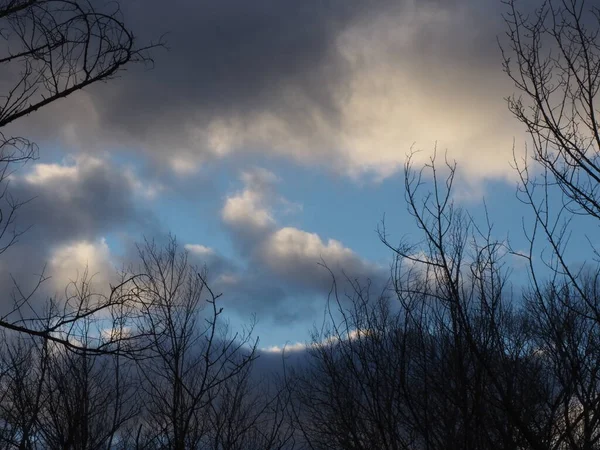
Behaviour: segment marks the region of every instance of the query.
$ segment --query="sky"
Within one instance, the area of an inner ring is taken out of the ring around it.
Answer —
[[[393,254],[379,240],[376,230],[384,217],[393,241],[418,235],[404,202],[403,164],[410,149],[419,150],[414,162],[423,164],[435,149],[458,163],[454,200],[482,220],[485,200],[498,239],[509,236],[516,248],[524,244],[520,220],[529,213],[515,198],[517,174],[510,164],[514,154],[523,155],[526,139],[522,125],[508,112],[505,98],[516,91],[503,71],[498,41],[503,42],[503,4],[497,0],[338,0],[174,1],[128,0],[122,4],[125,19],[142,43],[164,36],[169,48],[154,50],[154,68],[133,66],[108,83],[94,85],[11,125],[10,132],[31,138],[40,146],[40,158],[11,175],[11,192],[19,199],[34,198],[20,211],[19,223],[33,226],[0,262],[0,283],[9,283],[9,274],[26,286],[46,267],[45,295],[58,293],[87,266],[98,284],[105,283],[122,263],[132,260],[134,244],[144,238],[163,240],[171,232],[194,263],[207,265],[210,283],[221,293],[227,317],[235,327],[256,318],[260,346],[267,349],[308,340],[310,328],[321,320],[332,278],[321,264],[326,263],[335,273],[372,279],[377,286],[388,281]]]

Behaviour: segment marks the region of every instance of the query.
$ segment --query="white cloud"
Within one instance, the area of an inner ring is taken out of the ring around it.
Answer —
[[[223,219],[230,225],[245,226],[258,230],[264,229],[275,223],[273,218],[268,210],[262,206],[264,200],[261,194],[250,190],[246,190],[226,199],[222,212]]]
[[[351,277],[356,276],[374,278],[383,278],[383,267],[363,259],[352,250],[335,239],[328,239],[325,243],[318,234],[309,232],[293,227],[283,227],[269,235],[262,243],[256,252],[257,258],[273,272],[289,280],[299,282],[307,286],[319,289],[329,286],[331,282],[331,274],[321,264],[325,264],[333,273],[340,283],[344,278],[342,272]]]
[[[210,256],[214,256],[215,252],[212,248],[208,247],[198,244],[185,244],[184,247],[187,251],[201,257]]]
[[[346,261],[357,258],[356,254],[351,249],[344,247],[338,240],[330,239],[325,244],[316,233],[311,233],[292,227],[285,227],[278,230],[269,236],[264,246],[264,253],[269,264],[276,270],[281,268],[291,263],[312,260],[317,262],[322,258],[327,261],[335,262]]]
[[[374,334],[373,331],[366,329],[363,330],[359,329],[355,329],[340,337],[336,336],[332,336],[326,337],[320,341],[307,343],[299,342],[282,346],[275,345],[259,349],[263,352],[279,354],[284,352],[286,353],[301,352],[311,348],[334,345],[341,341],[351,340],[355,340],[361,337],[367,337]]]
[[[130,166],[123,169],[113,166],[108,158],[100,158],[83,154],[66,156],[61,163],[38,163],[33,165],[31,170],[21,178],[29,184],[37,186],[45,186],[52,185],[52,189],[59,195],[71,196],[77,194],[70,189],[74,183],[84,182],[87,177],[94,173],[115,171],[120,170],[124,179],[132,192],[145,199],[151,200],[157,197],[166,188],[161,184],[155,182],[151,184],[142,182]],[[13,175],[13,179],[19,179]]]
[[[57,164],[36,164],[31,172],[24,177],[27,182],[38,185],[42,185],[57,179],[70,179],[72,180],[76,178],[78,173],[77,167],[73,166],[68,166]]]
[[[222,274],[217,278],[217,282],[220,283],[227,285],[235,285],[239,283],[240,281],[240,277],[234,274],[228,273],[223,273],[225,274]]]
[[[261,348],[260,351],[267,353],[274,353],[278,354],[285,351],[286,353],[291,352],[296,352],[303,351],[307,349],[307,345],[301,342],[297,342],[292,344],[287,344],[282,347],[277,345]]]
[[[108,280],[114,275],[114,267],[111,258],[110,250],[104,238],[94,241],[82,241],[70,242],[55,249],[52,253],[49,263],[49,275],[51,276],[52,284],[55,289],[64,289],[69,282],[80,280],[86,268],[89,276],[93,276],[93,281],[96,286],[101,287],[108,284]]]
[[[257,168],[250,171],[243,172],[241,178],[245,185],[244,189],[231,196],[226,199],[222,212],[222,218],[229,225],[239,229],[243,228],[246,231],[255,232],[267,230],[275,224],[275,220],[269,209],[269,201],[273,198],[272,186],[278,179],[273,173],[261,168]]]
[[[200,163],[197,159],[193,157],[188,154],[181,153],[172,157],[170,161],[170,165],[173,171],[178,175],[183,177],[192,175],[196,173],[199,169]]]

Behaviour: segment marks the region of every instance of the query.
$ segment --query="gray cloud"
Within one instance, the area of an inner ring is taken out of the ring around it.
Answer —
[[[199,244],[193,245],[184,246],[189,253],[189,262],[208,269],[209,282],[213,290],[223,293],[223,306],[230,312],[240,314],[245,317],[256,315],[260,320],[272,321],[280,326],[292,323],[298,319],[314,317],[314,312],[321,312],[320,308],[324,293],[315,291],[314,287],[310,283],[302,285],[291,283],[255,261],[244,258],[240,260],[233,260],[224,256],[213,249],[209,251],[198,251]]]
[[[30,229],[19,240],[3,254],[0,263],[0,288],[4,292],[9,292],[12,285],[11,276],[26,290],[34,285],[37,276],[46,267],[45,274],[53,278],[43,285],[38,296],[40,300],[61,292],[69,280],[75,278],[89,265],[91,275],[100,272],[96,280],[100,283],[114,275],[118,261],[113,260],[106,242],[101,239],[112,233],[123,232],[133,226],[151,233],[156,232],[159,226],[153,215],[143,206],[148,194],[130,171],[119,170],[108,160],[83,156],[63,164],[35,164],[12,175],[9,187],[10,196],[18,201],[31,200],[19,208],[15,223],[18,230]],[[9,299],[5,296],[1,308],[6,307]],[[3,211],[7,213],[6,204],[2,204]]]
[[[241,152],[254,152],[282,156],[306,164],[328,165],[338,171],[357,176],[370,171],[379,176],[389,176],[401,167],[405,152],[415,140],[421,148],[430,149],[436,140],[465,163],[471,177],[507,177],[514,125],[501,97],[513,91],[502,71],[496,37],[502,31],[501,2],[464,0],[448,2],[430,1],[297,1],[218,2],[178,0],[165,7],[164,2],[136,0],[124,3],[126,17],[143,41],[169,30],[169,52],[156,51],[156,68],[150,71],[134,68],[118,80],[62,103],[36,121],[38,129],[43,120],[48,130],[61,129],[62,138],[83,151],[92,151],[103,144],[149,153],[160,168],[170,167],[185,174],[201,162]]]
[[[112,231],[117,224],[120,228],[134,222],[149,228],[153,219],[142,212],[135,198],[135,188],[132,178],[120,168],[100,159],[83,157],[79,161],[65,164],[36,164],[30,172],[17,177],[11,183],[11,192],[14,197],[23,200],[32,200],[21,211],[19,220],[22,225],[33,225],[29,239],[33,238],[54,241],[92,239],[104,233]]]
[[[139,30],[142,38],[149,38],[168,30],[169,53],[157,55],[158,64],[154,70],[126,80],[120,102],[116,105],[107,103],[106,119],[116,118],[115,122],[132,120],[120,106],[133,100],[151,116],[157,112],[154,108],[161,105],[169,110],[198,111],[219,115],[250,113],[264,101],[278,103],[278,90],[286,85],[296,85],[315,101],[325,104],[331,104],[331,90],[324,81],[329,78],[333,84],[343,76],[344,68],[333,45],[336,34],[348,21],[365,10],[364,2],[310,1],[304,2],[261,0],[254,2],[235,1],[218,3],[205,1],[192,2],[185,0],[173,1],[166,10],[162,1],[127,1],[125,14],[131,19],[133,28]],[[145,95],[152,90],[154,95]]]

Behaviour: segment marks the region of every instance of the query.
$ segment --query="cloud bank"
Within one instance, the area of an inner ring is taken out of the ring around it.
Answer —
[[[476,180],[512,177],[509,164],[514,136],[521,137],[502,99],[514,90],[501,70],[497,36],[502,34],[501,6],[497,2],[385,0],[366,3],[358,0],[339,2],[333,0],[233,2],[218,3],[201,1],[177,0],[168,8],[156,0],[133,0],[124,4],[126,17],[143,40],[167,31],[170,50],[156,53],[156,68],[150,71],[137,68],[115,82],[53,105],[26,125],[41,135],[59,130],[60,141],[87,152],[116,147],[150,158],[161,170],[170,170],[182,176],[193,174],[203,163],[245,155],[266,155],[309,166],[322,166],[354,178],[384,178],[398,173],[413,142],[429,154],[435,142],[460,162],[469,178]]]

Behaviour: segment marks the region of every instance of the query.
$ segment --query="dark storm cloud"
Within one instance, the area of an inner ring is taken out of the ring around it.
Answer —
[[[366,9],[367,4],[359,1],[288,1],[264,0],[249,2],[239,0],[224,2],[177,0],[169,3],[169,7],[159,0],[128,2],[124,4],[126,16],[133,29],[138,31],[141,40],[147,40],[167,32],[168,52],[156,51],[156,67],[151,71],[136,71],[135,75],[127,78],[113,98],[104,105],[104,118],[117,126],[125,124],[143,128],[150,124],[168,127],[175,121],[191,119],[185,115],[197,113],[213,116],[237,114],[249,114],[266,103],[275,105],[281,101],[280,90],[287,86],[294,86],[323,108],[333,108],[335,104],[330,84],[343,83],[345,68],[334,46],[335,37],[342,27]],[[140,114],[132,118],[126,105],[133,105]],[[167,123],[161,123],[159,117],[166,119]]]
[[[353,18],[368,11],[366,3],[357,0],[343,1],[287,1],[265,0],[249,2],[239,0],[228,2],[177,0],[166,3],[159,0],[129,0],[121,4],[127,24],[135,31],[140,43],[156,40],[165,32],[169,50],[156,49],[153,53],[157,64],[152,70],[133,66],[117,80],[112,80],[109,84],[92,86],[89,90],[92,100],[80,95],[49,107],[21,124],[34,124],[28,135],[39,139],[56,138],[56,131],[71,122],[73,129],[64,134],[76,134],[78,138],[72,143],[83,151],[91,150],[92,141],[112,135],[127,145],[158,146],[157,151],[166,153],[188,141],[188,128],[198,126],[201,130],[211,120],[221,117],[244,117],[266,108],[283,115],[298,126],[311,127],[309,117],[299,109],[294,98],[284,101],[283,91],[289,88],[325,112],[328,118],[335,120],[337,106],[336,97],[345,84],[346,68],[334,45],[336,34]],[[25,132],[20,124],[16,124],[16,132]]]
[[[470,152],[483,146],[481,140],[497,142],[493,133],[509,134],[500,117],[510,120],[501,98],[511,92],[502,73],[496,36],[502,33],[502,3],[495,0],[414,1],[408,0],[333,0],[317,1],[273,0],[220,2],[175,0],[166,4],[157,0],[132,0],[122,3],[125,19],[143,44],[166,33],[169,50],[155,49],[155,68],[131,67],[118,79],[48,108],[35,118],[28,132],[64,141],[79,151],[92,152],[108,148],[151,155],[155,166],[192,174],[197,163],[239,151],[285,156],[298,162],[323,164],[353,175],[373,170],[386,177],[398,170],[411,142],[430,147],[436,139],[458,151]],[[500,144],[481,150],[474,166],[480,166],[486,154],[497,155]],[[487,172],[496,175],[506,169],[489,168]],[[491,130],[487,127],[490,122],[500,123]],[[483,109],[489,118],[483,123]]]
[[[468,27],[490,31],[486,19],[493,23],[499,23],[499,2],[492,1],[474,2],[470,0],[445,2],[423,1],[416,5],[407,0],[383,0],[366,2],[362,0],[312,0],[206,1],[174,0],[167,7],[160,0],[133,0],[123,4],[126,20],[137,33],[140,41],[145,42],[166,33],[169,51],[155,50],[156,67],[149,71],[135,69],[125,76],[112,96],[104,97],[103,118],[114,126],[129,127],[127,131],[143,133],[155,126],[164,127],[194,119],[194,113],[211,117],[250,114],[268,105],[278,113],[302,116],[301,111],[293,111],[293,104],[286,104],[282,90],[291,86],[334,118],[349,77],[351,68],[337,45],[338,35],[351,24],[388,13],[398,19],[398,27],[406,8],[435,8],[442,12],[459,10]],[[434,46],[461,52],[461,47],[452,45],[461,36],[453,36],[440,42],[429,26],[425,26],[414,34],[415,53],[431,50]],[[475,46],[480,58],[494,59],[490,45],[496,50],[495,35]],[[450,53],[445,56],[450,60],[454,55]]]

